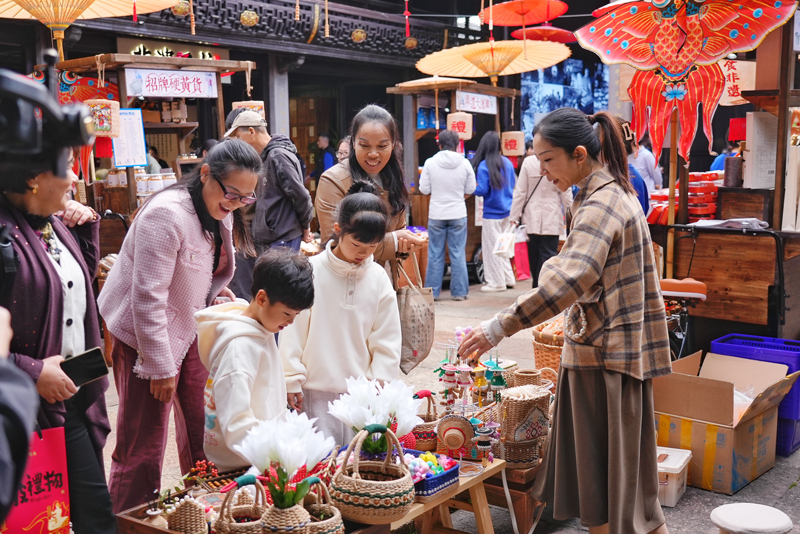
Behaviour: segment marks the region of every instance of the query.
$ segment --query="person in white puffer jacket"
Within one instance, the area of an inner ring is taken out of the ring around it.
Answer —
[[[209,373],[204,393],[205,413],[204,451],[208,459],[215,463],[220,472],[248,466],[249,462],[235,451],[235,446],[241,444],[249,430],[261,422],[281,417],[287,412],[285,384],[275,334],[289,326],[300,312],[314,304],[314,291],[312,269],[309,260],[282,247],[266,250],[257,260],[253,274],[252,302],[248,303],[242,299],[213,306],[195,314],[198,330],[198,350],[200,358]]]
[[[422,194],[431,196],[427,227],[429,240],[428,259],[425,282],[427,286],[432,288],[434,299],[439,299],[445,267],[445,243],[449,248],[451,275],[450,289],[453,300],[459,301],[467,298],[469,287],[466,257],[467,229],[467,211],[465,200],[476,190],[476,179],[474,170],[465,157],[455,151],[459,141],[458,134],[449,130],[439,132],[439,143],[440,151],[426,161],[421,175],[419,189]]]

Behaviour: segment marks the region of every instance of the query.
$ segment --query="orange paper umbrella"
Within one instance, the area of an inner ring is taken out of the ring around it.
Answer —
[[[415,66],[423,73],[472,78],[489,76],[496,87],[498,76],[516,74],[550,67],[568,58],[572,53],[565,44],[551,42],[539,41],[526,44],[531,52],[526,58],[522,52],[525,45],[522,41],[492,41],[471,44],[439,51],[422,58]]]
[[[559,0],[513,0],[494,5],[490,8],[483,9],[478,15],[485,24],[491,17],[495,26],[530,26],[552,20],[566,13],[569,5]]]
[[[172,7],[176,0],[0,0],[0,18],[25,19],[37,19],[49,28],[57,42],[60,61],[64,59],[62,42],[64,37],[64,31],[77,19],[86,19],[110,17],[129,16],[139,13],[151,13]]]
[[[549,24],[543,24],[540,26],[516,30],[510,34],[513,38],[522,40],[545,41],[555,42],[567,44],[578,42],[573,32],[555,27]]]

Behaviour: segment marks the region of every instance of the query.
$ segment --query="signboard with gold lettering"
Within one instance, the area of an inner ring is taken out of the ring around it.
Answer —
[[[118,53],[142,56],[188,58],[214,60],[229,60],[229,50],[212,46],[184,43],[176,43],[165,41],[128,38],[119,37],[117,41],[117,49]]]

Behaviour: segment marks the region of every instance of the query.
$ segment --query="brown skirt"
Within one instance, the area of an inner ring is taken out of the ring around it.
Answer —
[[[579,518],[584,527],[597,527],[609,523],[609,534],[647,534],[662,525],[665,521],[658,499],[657,455],[652,384],[650,380],[641,381],[629,376],[604,370],[572,370],[561,367],[557,387],[552,435],[533,489],[533,496],[540,501],[553,504],[555,519]]]

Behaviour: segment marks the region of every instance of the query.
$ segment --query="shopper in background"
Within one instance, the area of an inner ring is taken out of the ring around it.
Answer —
[[[170,168],[170,165],[164,160],[159,157],[159,153],[157,147],[152,145],[148,145],[148,149],[149,155],[152,155],[156,160],[162,169]]]
[[[11,273],[7,264],[1,271],[0,304],[9,310],[14,333],[10,346],[10,360],[35,382],[39,397],[38,423],[42,429],[64,427],[71,518],[75,531],[83,534],[116,533],[116,525],[103,466],[103,448],[110,430],[105,400],[108,381],[105,377],[78,388],[60,367],[60,361],[102,344],[92,285],[100,259],[99,238],[100,217],[90,208],[67,198],[77,177],[69,178],[56,176],[46,167],[27,173],[7,173],[0,177],[0,225],[7,233],[1,238],[14,252],[7,258],[15,263],[16,271]]]
[[[615,117],[620,126],[623,136],[628,163],[629,178],[645,215],[649,214],[650,206],[650,195],[645,182],[643,178],[636,168],[631,163],[631,156],[634,151],[634,139],[635,135],[630,128],[630,122],[619,116]]]
[[[498,292],[517,285],[509,260],[496,255],[493,252],[498,236],[512,228],[509,219],[515,183],[515,172],[512,162],[502,155],[500,137],[496,131],[492,130],[483,135],[472,162],[477,178],[477,187],[474,195],[484,197],[483,224],[481,228],[482,252],[486,284],[480,288],[483,292]]]
[[[316,162],[315,170],[311,173],[311,177],[318,183],[322,174],[338,162],[333,148],[330,144],[330,137],[327,133],[323,133],[318,136],[317,145],[319,152]]]
[[[161,172],[162,166],[158,160],[156,155],[153,154],[158,152],[156,148],[148,145],[147,162],[147,174],[160,174]]]
[[[208,139],[198,148],[195,154],[199,159],[204,159],[212,148],[218,144],[218,141],[215,139]]]
[[[114,378],[119,398],[116,441],[109,485],[116,514],[153,498],[153,490],[160,487],[162,463],[168,435],[170,410],[175,409],[175,427],[181,471],[186,474],[198,460],[203,460],[204,392],[208,373],[198,357],[194,313],[214,303],[218,297],[236,298],[226,287],[234,272],[234,246],[245,254],[254,254],[247,226],[239,209],[256,201],[255,193],[262,162],[254,149],[239,140],[229,140],[214,147],[188,178],[153,195],[136,213],[116,262],[98,299],[99,308],[111,335]]]
[[[573,198],[571,189],[561,192],[556,186],[541,175],[539,161],[536,155],[526,157],[522,165],[518,181],[514,190],[510,219],[515,227],[520,224],[524,225],[528,236],[527,250],[533,289],[538,286],[539,274],[544,263],[558,253],[559,236],[563,234],[565,214],[572,204]]]
[[[619,125],[606,111],[588,117],[574,108],[562,108],[545,116],[534,129],[534,146],[541,165],[541,173],[562,192],[577,184],[581,190],[573,202],[570,232],[561,253],[544,264],[538,286],[466,336],[458,353],[475,361],[504,338],[545,321],[564,310],[564,342],[549,441],[532,493],[536,501],[552,503],[555,520],[577,517],[590,533],[667,534],[665,519],[658,500],[659,487],[652,378],[671,373],[668,331],[648,226],[628,178],[626,156]]]
[[[638,144],[638,152],[634,153],[630,153],[627,157],[628,163],[632,165],[639,173],[644,180],[647,187],[648,195],[657,189],[661,189],[663,181],[661,170],[652,152],[646,147],[647,137]]]
[[[258,254],[274,246],[283,246],[298,252],[302,240],[313,242],[310,226],[312,215],[312,206],[310,194],[304,184],[304,177],[295,146],[287,136],[278,135],[272,136],[268,133],[266,121],[256,112],[248,110],[239,113],[224,137],[243,140],[249,144],[259,153],[263,163],[263,170],[256,192],[258,200],[252,208],[247,210],[246,216],[251,222],[252,239]],[[237,268],[230,286],[235,295],[250,302],[252,279],[256,257],[243,255],[237,251]]]
[[[469,279],[466,258],[467,224],[467,211],[465,200],[475,191],[476,183],[474,170],[464,156],[456,152],[459,142],[458,134],[450,130],[444,130],[439,133],[438,143],[440,151],[425,162],[420,179],[419,189],[422,194],[431,195],[427,227],[429,240],[428,259],[425,285],[432,288],[435,301],[439,298],[445,269],[445,245],[448,245],[451,271],[450,291],[453,300],[460,301],[467,299],[469,288]]]
[[[379,194],[390,205],[389,222],[386,235],[374,253],[375,260],[381,264],[394,259],[400,254],[412,252],[414,248],[423,244],[423,239],[406,229],[405,214],[410,198],[404,182],[402,163],[402,148],[399,129],[393,117],[382,106],[368,105],[355,116],[350,126],[350,155],[347,161],[336,165],[324,173],[320,179],[315,201],[316,211],[320,226],[321,241],[323,246],[334,237],[335,212],[338,205],[355,181],[369,181],[377,186]]]
[[[338,163],[342,163],[348,160],[350,155],[350,145],[351,139],[349,135],[339,141],[337,152],[336,151],[336,156]]]

